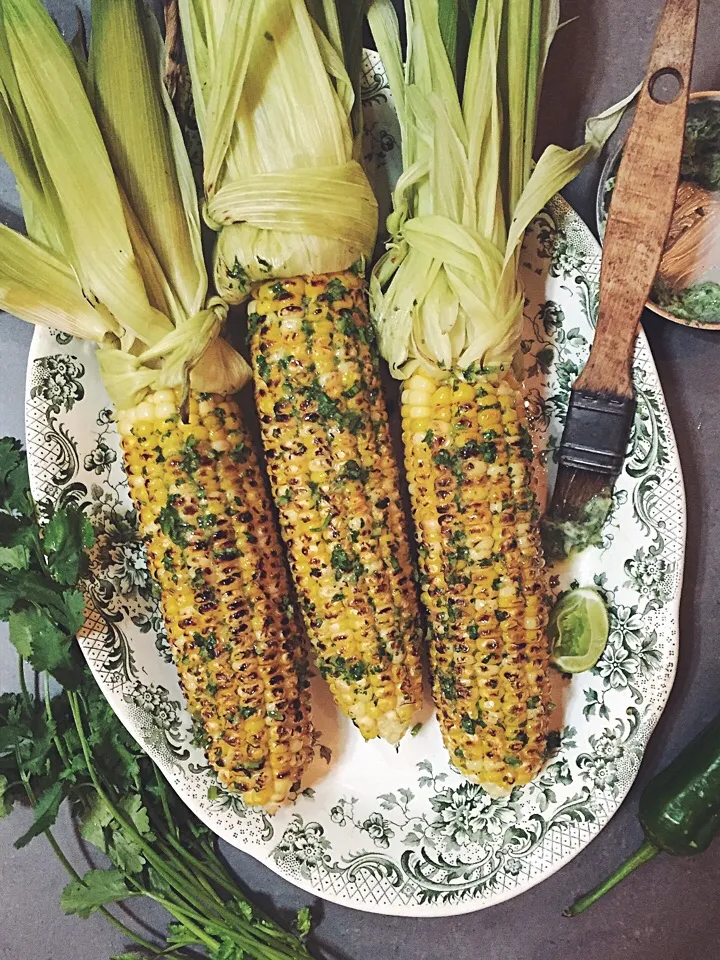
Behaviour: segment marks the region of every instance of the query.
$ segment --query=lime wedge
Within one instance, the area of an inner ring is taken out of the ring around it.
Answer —
[[[609,623],[606,605],[600,593],[592,588],[577,588],[565,594],[554,607],[549,622],[548,631],[551,647],[551,659],[555,666],[563,672],[578,673],[591,669],[597,663],[605,648],[609,633]]]

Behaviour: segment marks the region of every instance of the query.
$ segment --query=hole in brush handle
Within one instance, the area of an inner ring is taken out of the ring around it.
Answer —
[[[648,84],[648,91],[651,98],[655,103],[666,105],[675,102],[682,92],[684,85],[683,75],[676,69],[669,66],[656,71],[651,77]]]

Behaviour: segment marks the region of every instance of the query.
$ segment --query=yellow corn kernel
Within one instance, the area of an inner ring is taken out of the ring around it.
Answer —
[[[430,399],[432,406],[436,408],[442,408],[450,405],[453,398],[453,390],[448,386],[443,385],[435,390]]]
[[[255,363],[255,389],[271,484],[308,633],[320,668],[339,706],[367,739],[379,736],[396,744],[408,728],[422,697],[419,609],[414,585],[410,554],[377,363],[371,347],[372,336],[362,279],[350,272],[283,281],[303,307],[287,317],[277,297],[280,286],[262,284],[255,292],[256,300],[249,308],[262,320],[254,325],[251,353]],[[428,423],[431,411],[422,387],[422,405],[404,408],[402,413]]]
[[[264,481],[234,400],[215,396],[202,400],[191,394],[189,423],[183,425],[178,414],[179,397],[173,391],[158,391],[133,410],[123,411],[119,419],[126,471],[146,544],[150,571],[160,587],[163,618],[189,711],[202,729],[208,759],[223,786],[239,794],[247,804],[274,806],[295,796],[312,755],[309,704],[301,630],[284,608],[291,589]],[[288,705],[287,716],[282,720],[272,706],[281,697]],[[224,424],[233,422],[233,444]],[[262,641],[267,652],[260,656],[256,650]],[[287,737],[293,737],[296,747],[290,750]]]
[[[416,408],[432,396],[432,434],[423,436],[410,417],[403,417],[406,466],[424,577],[422,596],[431,622],[430,651],[434,693],[443,738],[453,764],[468,777],[496,789],[509,790],[532,779],[542,765],[548,724],[548,648],[544,632],[548,616],[548,589],[538,529],[538,512],[524,451],[528,448],[525,428],[514,413],[518,398],[514,389],[485,376],[474,383],[454,377],[437,386],[411,377],[404,386],[403,410]],[[450,444],[436,426],[447,423]],[[465,446],[472,437],[478,448]]]

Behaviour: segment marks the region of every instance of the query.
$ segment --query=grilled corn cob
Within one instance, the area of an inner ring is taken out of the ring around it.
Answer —
[[[311,756],[309,705],[302,637],[294,619],[289,583],[265,485],[237,405],[228,397],[206,394],[190,394],[188,423],[179,417],[177,393],[161,389],[118,418],[131,495],[137,508],[141,532],[146,542],[150,569],[161,590],[162,613],[190,713],[202,724],[208,759],[223,786],[237,792],[251,805],[275,805],[294,795]]]
[[[249,313],[256,396],[270,479],[305,621],[321,671],[342,711],[354,721],[366,740],[378,736],[397,744],[421,702],[422,686],[418,649],[419,629],[418,608],[409,549],[377,363],[371,348],[372,329],[367,318],[364,281],[351,271],[330,275],[294,278],[258,285]]]
[[[435,699],[444,740],[454,765],[464,774],[481,783],[505,790],[530,781],[543,762],[546,741],[548,702],[548,651],[545,631],[548,615],[548,590],[538,528],[539,513],[528,468],[533,446],[517,411],[518,393],[506,380],[469,374],[464,378],[452,376],[440,383],[418,373],[409,378],[403,390],[402,413],[407,472],[420,553],[422,598],[430,617],[430,655]]]

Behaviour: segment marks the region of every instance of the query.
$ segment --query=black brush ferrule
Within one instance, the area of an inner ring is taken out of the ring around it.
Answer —
[[[636,406],[634,397],[622,397],[572,389],[559,452],[559,463],[565,467],[589,471],[614,477],[620,474],[625,457]]]

